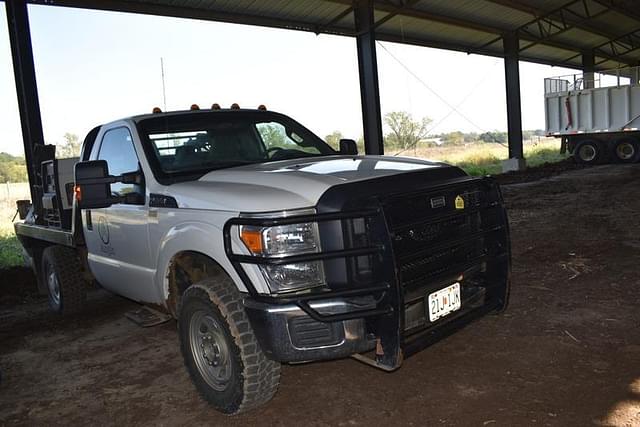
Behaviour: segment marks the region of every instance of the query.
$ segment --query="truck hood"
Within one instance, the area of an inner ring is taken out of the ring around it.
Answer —
[[[324,192],[333,186],[411,172],[432,170],[453,167],[443,163],[400,157],[378,156],[326,156],[328,157],[296,159],[249,165],[214,171],[202,176],[199,180],[179,183],[170,186],[167,193],[177,200],[179,207],[186,208],[243,212],[263,212],[289,210],[315,206]]]

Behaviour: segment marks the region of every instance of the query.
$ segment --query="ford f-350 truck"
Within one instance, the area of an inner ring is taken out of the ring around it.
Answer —
[[[55,159],[52,146],[43,146],[35,156],[41,167],[34,185],[34,200],[18,202],[22,220],[14,227],[54,311],[67,314],[81,310],[91,283],[176,318],[184,363],[199,393],[218,410],[232,415],[269,402],[278,387],[281,364],[351,357],[386,370],[397,369],[405,358],[485,314],[505,310],[509,293],[510,249],[507,219],[499,187],[493,179],[468,177],[461,169],[440,163],[407,158],[358,155],[354,140],[342,140],[338,152],[290,117],[264,109],[221,109],[215,105],[213,109],[155,113],[127,118],[94,128],[85,139],[80,159]]]

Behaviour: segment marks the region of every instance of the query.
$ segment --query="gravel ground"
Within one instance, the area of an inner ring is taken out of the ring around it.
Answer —
[[[301,425],[408,425],[487,426],[542,425],[565,426],[606,425],[640,425],[640,230],[638,189],[640,185],[640,165],[605,166],[544,174],[552,177],[503,187],[511,224],[514,266],[511,305],[505,315],[485,317],[451,337],[406,360],[402,368],[393,373],[380,372],[350,359],[284,367],[280,390],[272,402],[253,413],[230,418],[220,415],[200,400],[188,378],[179,353],[175,321],[149,329],[139,328],[124,318],[124,313],[137,305],[99,290],[89,300],[87,314],[63,320],[47,312],[45,300],[34,295],[33,279],[27,270],[0,271],[0,425],[145,425]]]

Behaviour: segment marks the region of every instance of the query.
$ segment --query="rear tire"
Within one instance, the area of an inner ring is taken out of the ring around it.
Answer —
[[[632,137],[623,137],[614,141],[611,145],[610,153],[612,159],[619,163],[632,163],[637,162],[640,158],[640,145],[636,139]]]
[[[82,266],[74,250],[70,248],[62,246],[49,246],[43,251],[42,260],[42,279],[46,287],[50,307],[54,312],[65,315],[74,314],[81,310],[84,306],[86,299],[87,285],[82,276]]]
[[[601,163],[605,155],[605,151],[603,147],[603,144],[596,140],[584,140],[577,143],[574,150],[573,155],[576,162],[582,164],[591,165]]]
[[[261,349],[243,307],[242,298],[233,281],[225,274],[212,278],[208,278],[189,287],[182,296],[178,314],[178,324],[181,349],[186,367],[198,391],[203,398],[219,411],[229,415],[233,415],[253,409],[269,401],[277,391],[280,375],[280,364],[267,358]]]

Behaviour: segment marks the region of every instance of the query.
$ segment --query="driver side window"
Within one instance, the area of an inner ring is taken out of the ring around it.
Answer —
[[[272,152],[278,150],[293,150],[300,151],[312,154],[320,154],[320,152],[315,146],[305,146],[303,138],[295,133],[288,135],[285,128],[281,123],[273,122],[265,122],[261,123],[257,123],[256,128],[265,146],[266,150]]]
[[[109,130],[103,136],[98,155],[98,159],[107,161],[110,176],[111,175],[119,175],[130,172],[134,172],[139,170],[139,161],[133,143],[131,134],[126,127],[121,127]],[[145,194],[140,185],[119,183],[114,183],[110,185],[113,196],[122,196],[129,193],[135,192],[139,194]]]

